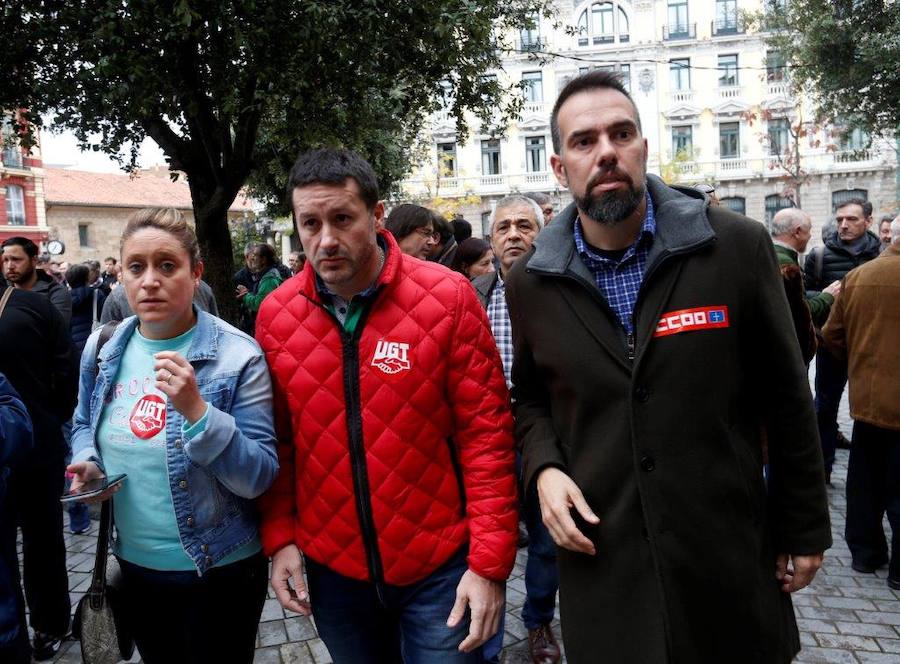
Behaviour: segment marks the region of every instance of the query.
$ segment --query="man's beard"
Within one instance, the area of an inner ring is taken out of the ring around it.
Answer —
[[[604,192],[598,197],[593,196],[590,191],[609,175],[603,171],[588,183],[584,195],[575,197],[576,204],[580,211],[589,218],[603,225],[612,226],[617,225],[634,213],[639,206],[645,195],[645,185],[636,186],[630,176],[622,172],[616,172],[615,176],[626,184],[625,191],[613,190]]]

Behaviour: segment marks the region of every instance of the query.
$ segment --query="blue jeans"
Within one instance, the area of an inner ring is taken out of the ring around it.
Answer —
[[[820,347],[816,354],[815,397],[815,403],[818,427],[820,436],[826,475],[830,476],[835,456],[838,427],[837,422],[837,417],[841,399],[848,378],[846,365],[832,355],[826,348]]]
[[[538,496],[536,486],[526,493],[525,520],[529,536],[528,553],[525,575],[526,599],[522,611],[522,617],[525,627],[530,630],[552,623],[556,604],[556,595],[559,585],[558,569],[556,563],[556,545],[542,520]]]
[[[479,664],[483,661],[480,648],[470,653],[459,652],[457,648],[468,634],[469,622],[467,617],[455,628],[447,627],[446,622],[455,601],[456,587],[467,568],[465,547],[441,567],[423,580],[407,586],[381,585],[345,577],[310,559],[305,560],[311,603],[317,629],[335,664]]]

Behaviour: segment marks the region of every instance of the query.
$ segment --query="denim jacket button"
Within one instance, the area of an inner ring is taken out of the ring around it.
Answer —
[[[181,480],[178,485],[180,489],[185,489],[187,488],[187,484],[186,480]]]
[[[189,527],[193,527],[195,522],[194,518],[192,516],[188,516],[190,517],[187,517],[186,522]]]
[[[213,559],[212,557],[207,555],[205,558],[205,563],[209,566],[211,566],[213,561]]]
[[[182,443],[181,439],[177,439],[174,441],[174,445],[176,449],[181,449],[182,447]]]
[[[201,547],[201,551],[204,553],[208,553],[209,549],[209,545],[207,544],[202,544]]]

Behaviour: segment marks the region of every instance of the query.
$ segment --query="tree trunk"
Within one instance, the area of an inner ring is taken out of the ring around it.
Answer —
[[[195,197],[195,220],[201,255],[205,264],[204,279],[210,285],[216,298],[220,317],[237,327],[239,315],[239,305],[235,296],[233,280],[234,268],[231,237],[228,225],[227,207],[211,210],[207,207],[200,207]]]

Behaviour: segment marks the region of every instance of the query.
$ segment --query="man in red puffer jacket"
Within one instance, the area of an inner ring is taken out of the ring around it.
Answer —
[[[335,663],[401,661],[412,662],[480,662],[482,643],[497,631],[504,598],[504,583],[514,563],[517,522],[512,418],[501,364],[485,314],[467,280],[443,267],[403,255],[391,235],[380,229],[384,213],[372,167],[352,151],[321,149],[302,154],[290,172],[289,187],[294,218],[308,261],[304,269],[271,294],[262,304],[255,329],[272,373],[281,471],[274,485],[261,501],[263,546],[273,558],[272,585],[283,607],[313,617]],[[304,585],[301,552],[305,558],[309,589]]]

